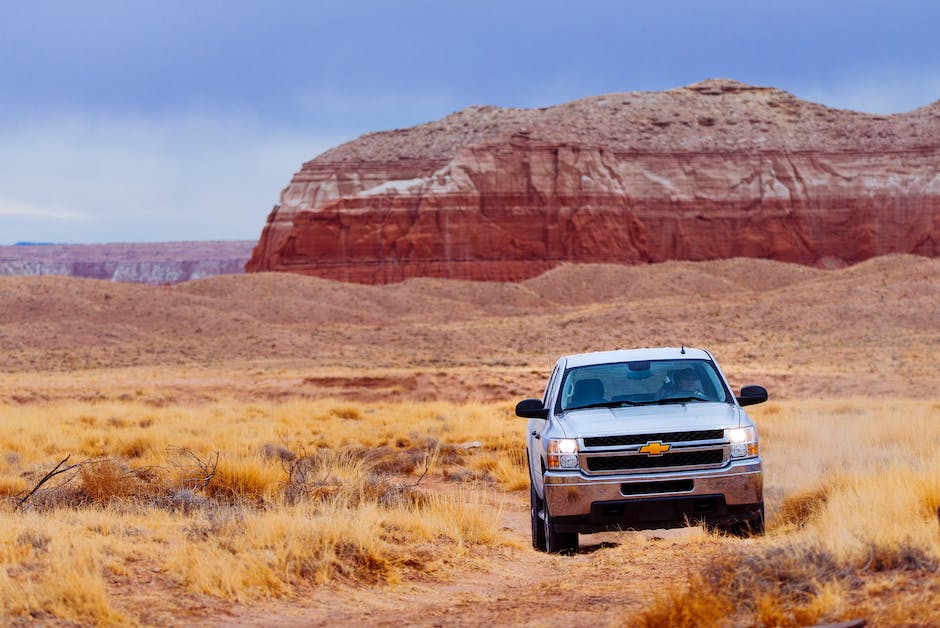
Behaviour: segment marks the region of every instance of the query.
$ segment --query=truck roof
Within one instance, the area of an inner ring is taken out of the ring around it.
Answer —
[[[683,359],[699,359],[710,360],[712,356],[702,349],[685,347],[682,354],[683,349],[679,347],[667,347],[665,348],[644,348],[625,350],[618,350],[584,353],[565,356],[566,366],[568,368],[599,364],[646,360]]]

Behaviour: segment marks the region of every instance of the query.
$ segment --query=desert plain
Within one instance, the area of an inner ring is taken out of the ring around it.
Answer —
[[[752,258],[627,266],[566,264],[520,284],[419,279],[379,287],[278,273],[223,276],[163,287],[58,277],[0,277],[0,621],[7,624],[417,625],[803,625],[864,619],[871,625],[939,625],[940,611],[940,260],[895,254],[831,271]],[[582,536],[577,556],[550,556],[531,550],[522,421],[511,413],[516,400],[539,395],[553,361],[562,354],[602,349],[683,345],[711,349],[735,389],[754,382],[768,387],[771,401],[748,410],[760,429],[768,529],[764,537],[729,538],[697,528]]]

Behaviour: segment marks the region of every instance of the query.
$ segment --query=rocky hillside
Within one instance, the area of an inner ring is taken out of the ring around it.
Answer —
[[[0,246],[0,275],[60,275],[156,285],[171,284],[218,275],[242,273],[254,243],[243,241],[209,242],[132,243],[89,245],[30,245]]]
[[[883,116],[826,108],[779,90],[723,80],[712,80],[664,92],[609,94],[535,110],[473,107],[416,127],[366,135],[328,151],[304,165],[281,194],[247,266],[248,271],[283,270],[365,283],[382,283],[417,276],[516,281],[537,275],[563,261],[628,263],[756,257],[823,266],[840,266],[894,251],[936,256],[940,249],[940,103],[902,114]]]
[[[164,373],[165,391],[147,402],[187,399],[204,403],[207,388],[218,394],[282,400],[291,396],[335,396],[387,401],[393,399],[514,401],[541,393],[545,377],[557,356],[591,350],[648,346],[699,346],[713,350],[735,387],[756,382],[769,387],[775,400],[864,395],[883,397],[880,403],[907,396],[937,401],[940,349],[940,260],[893,254],[834,271],[756,259],[633,265],[565,264],[523,282],[472,282],[421,277],[387,285],[359,285],[288,273],[265,273],[222,276],[163,287],[57,277],[0,277],[0,403],[61,400],[63,394],[95,400],[105,387],[141,400],[137,389],[142,377],[149,391],[159,366],[184,370]],[[62,377],[32,377],[43,390],[39,397],[23,373],[61,371]],[[113,368],[140,368],[132,378],[115,377]]]

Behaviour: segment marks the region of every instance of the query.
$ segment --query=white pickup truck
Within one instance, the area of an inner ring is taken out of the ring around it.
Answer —
[[[653,529],[702,524],[736,534],[762,534],[764,517],[761,464],[756,427],[741,407],[767,401],[767,392],[762,386],[746,386],[735,396],[713,357],[705,350],[681,347],[627,350],[579,354],[559,358],[552,372],[542,399],[525,399],[516,405],[516,415],[528,419],[527,450],[531,487],[532,543],[536,549],[553,553],[572,553],[578,549],[578,534],[603,531]]]

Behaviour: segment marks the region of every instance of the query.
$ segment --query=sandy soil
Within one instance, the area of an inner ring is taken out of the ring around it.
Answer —
[[[218,277],[165,288],[53,277],[0,277],[0,368],[3,400],[55,397],[61,389],[83,385],[88,395],[132,394],[149,388],[147,367],[169,367],[179,373],[179,395],[188,396],[192,380],[215,378],[219,386],[250,396],[277,397],[281,395],[499,400],[538,393],[555,358],[563,353],[621,347],[691,345],[712,349],[734,385],[762,382],[778,397],[860,394],[930,396],[940,371],[940,260],[890,255],[842,270],[824,271],[769,261],[744,259],[699,263],[670,263],[639,267],[566,265],[522,284],[478,283],[422,279],[386,286],[361,286],[287,274]],[[46,390],[17,390],[17,373],[50,374]],[[131,375],[114,378],[114,368]]]

